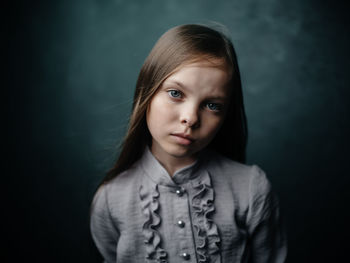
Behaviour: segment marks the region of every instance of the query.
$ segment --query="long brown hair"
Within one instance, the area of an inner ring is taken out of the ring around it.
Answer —
[[[232,88],[231,99],[225,120],[219,131],[208,147],[234,160],[244,163],[247,140],[247,126],[243,100],[241,82],[237,59],[232,43],[229,38],[222,33],[206,26],[193,24],[187,24],[172,28],[162,35],[155,45],[146,59],[142,67],[137,81],[132,110],[126,135],[121,145],[119,157],[112,168],[108,172],[102,183],[110,180],[129,168],[135,162],[140,158],[145,149],[146,145],[150,145],[151,137],[146,122],[146,112],[153,96],[166,78],[172,74],[182,66],[186,64],[205,59],[218,58],[224,61],[231,73],[230,87]]]

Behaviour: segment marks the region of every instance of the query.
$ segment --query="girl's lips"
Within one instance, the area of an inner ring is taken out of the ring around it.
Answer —
[[[183,134],[172,134],[178,143],[184,145],[190,145],[194,140],[190,136]]]

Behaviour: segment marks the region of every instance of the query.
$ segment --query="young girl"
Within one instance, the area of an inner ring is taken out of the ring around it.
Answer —
[[[138,78],[129,128],[123,143],[119,158],[104,180],[95,195],[91,212],[91,232],[96,245],[106,262],[110,263],[145,262],[264,262],[269,263],[284,262],[286,257],[286,240],[280,221],[278,201],[264,172],[257,166],[244,164],[247,130],[239,70],[232,42],[224,34],[205,26],[189,24],[175,27],[166,32],[158,41],[145,61]]]

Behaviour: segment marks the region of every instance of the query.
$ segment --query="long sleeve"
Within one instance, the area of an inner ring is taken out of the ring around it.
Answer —
[[[118,240],[120,235],[118,230],[112,220],[109,209],[106,191],[106,186],[102,186],[96,193],[92,204],[90,224],[91,233],[94,241],[97,247],[104,259],[104,263],[116,263],[116,252]]]
[[[277,196],[271,191],[271,186],[264,172],[258,166],[254,165],[252,169],[255,170],[250,183],[250,190],[249,209],[247,217],[247,226],[250,237],[251,251],[251,262],[256,263],[280,263],[285,262],[287,251],[287,243],[285,231],[281,218]]]

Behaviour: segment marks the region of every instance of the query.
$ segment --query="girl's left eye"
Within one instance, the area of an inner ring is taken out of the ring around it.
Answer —
[[[217,103],[207,103],[206,106],[209,110],[216,111],[220,111],[222,109],[222,105]]]
[[[181,92],[177,90],[169,90],[168,93],[171,97],[176,98],[180,98],[181,96]]]

